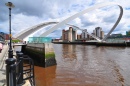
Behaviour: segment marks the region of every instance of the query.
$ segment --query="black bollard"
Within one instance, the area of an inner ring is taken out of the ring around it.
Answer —
[[[16,58],[17,58],[19,53],[23,53],[20,51],[16,51]]]
[[[10,66],[11,70],[11,75],[12,75],[11,79],[13,83],[11,86],[16,86],[16,64],[14,64]],[[13,77],[13,78],[12,79],[12,77]]]
[[[19,58],[23,56],[23,53],[22,53],[18,51],[17,53],[16,51],[16,59],[17,61],[15,62],[19,63],[20,61],[20,59]],[[19,77],[20,72],[19,69],[20,67],[18,63],[18,66],[16,68],[17,77]]]
[[[8,49],[10,50],[8,50],[9,53],[8,54],[9,58],[13,58],[13,50]]]
[[[15,64],[16,60],[17,59],[11,58],[9,58],[5,60],[6,65],[7,63],[6,68],[6,80],[7,86],[11,86],[11,83],[14,83],[10,81],[12,81],[10,76],[12,76],[9,74],[13,74],[11,72],[11,65]]]

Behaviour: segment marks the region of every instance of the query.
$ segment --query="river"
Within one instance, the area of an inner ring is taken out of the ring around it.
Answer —
[[[87,45],[80,45],[62,44],[53,44],[56,56],[57,65],[45,68],[35,66],[35,72],[36,86],[130,86],[130,47],[109,47],[101,46],[99,47]]]

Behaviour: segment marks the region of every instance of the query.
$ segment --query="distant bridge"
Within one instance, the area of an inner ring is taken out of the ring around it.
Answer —
[[[60,23],[58,22],[45,22],[40,24],[27,29],[21,32],[16,35],[16,38],[23,39],[32,33],[42,28],[43,27],[50,25]],[[82,30],[81,31],[84,29],[81,29],[78,27],[74,25],[69,24],[65,24],[71,26],[78,30]],[[91,34],[87,33],[89,35],[96,39],[97,41],[101,41],[99,38]]]
[[[42,28],[43,27],[54,24],[57,24],[59,22],[46,22],[39,24],[31,27],[22,31],[15,35],[16,38],[23,39],[25,38],[36,31]]]
[[[92,10],[96,10],[95,9],[104,7],[110,5],[117,5],[120,9],[120,13],[118,18],[115,24],[114,25],[105,37],[103,40],[102,38],[102,40],[97,37],[93,35],[88,33],[88,35],[92,36],[94,38],[98,41],[101,42],[101,41],[105,41],[107,38],[112,32],[116,27],[120,21],[122,17],[123,13],[123,8],[119,5],[116,3],[110,2],[108,3],[109,2],[105,3],[99,4],[89,8],[78,13],[73,15],[74,16],[71,16],[68,18],[58,23],[59,22],[48,22],[42,23],[32,27],[21,32],[16,35],[17,38],[22,39],[26,37],[37,30],[38,30],[43,27],[48,26],[46,25],[56,24],[56,25],[45,32],[40,36],[46,37],[44,36],[46,36],[63,25],[68,23],[70,21],[78,17],[79,16],[80,16]],[[77,29],[79,29],[78,27]]]

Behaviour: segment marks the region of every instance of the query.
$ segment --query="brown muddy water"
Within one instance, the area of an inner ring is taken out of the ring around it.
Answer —
[[[57,64],[56,66],[53,66],[45,68],[35,66],[35,72],[36,86],[130,86],[130,47],[105,47],[103,46],[99,47],[87,45],[76,45],[58,44],[53,44],[56,56]]]

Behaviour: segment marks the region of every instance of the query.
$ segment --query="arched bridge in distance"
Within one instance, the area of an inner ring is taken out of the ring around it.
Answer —
[[[16,35],[16,38],[23,39],[25,38],[36,31],[40,29],[49,25],[56,24],[60,22],[45,22],[40,24],[27,29],[21,32]],[[97,41],[101,41],[100,38],[99,38],[92,34],[86,33],[96,39]],[[65,25],[71,26],[78,30],[82,30],[81,31],[84,29],[81,29],[78,27],[74,25],[68,24]]]
[[[96,39],[97,41],[102,42],[106,40],[107,38],[113,31],[116,27],[120,21],[122,17],[123,13],[123,9],[122,6],[119,5],[119,4],[111,2],[107,2],[107,3],[98,4],[94,6],[84,10],[71,16],[64,20],[60,22],[47,22],[39,24],[23,31],[17,34],[19,35],[16,35],[16,38],[23,39],[29,35],[42,28],[43,27],[53,24],[57,24],[45,32],[41,35],[40,36],[44,37],[48,35],[55,30],[62,26],[66,24],[67,26],[67,23],[76,18],[79,16],[80,16],[86,13],[96,9],[111,5],[116,5],[120,8],[120,12],[119,16],[117,20],[113,26],[105,37],[105,38],[102,39],[102,40],[97,37],[92,35],[88,33],[88,35],[89,35]],[[78,27],[77,29],[79,29]]]

